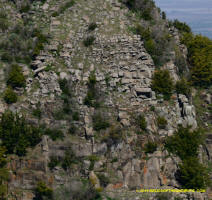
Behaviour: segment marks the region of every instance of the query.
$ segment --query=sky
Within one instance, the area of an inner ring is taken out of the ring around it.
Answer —
[[[212,0],[154,0],[157,6],[161,8],[161,10],[166,12],[167,16],[167,18],[172,19],[177,19],[188,24],[189,24],[192,29],[193,32],[198,34],[201,33],[201,34],[211,38],[212,40]]]

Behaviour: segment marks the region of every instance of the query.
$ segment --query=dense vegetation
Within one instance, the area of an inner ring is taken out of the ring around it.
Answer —
[[[37,186],[35,190],[35,197],[32,199],[37,200],[49,200],[53,199],[53,190],[47,186],[44,182],[38,182]]]
[[[154,73],[151,86],[152,90],[153,90],[158,94],[163,94],[164,98],[164,99],[169,100],[172,94],[174,88],[174,84],[172,79],[168,70],[158,70]]]
[[[0,138],[2,139],[2,143],[1,145],[6,147],[6,152],[10,154],[14,153],[20,156],[24,156],[26,153],[26,149],[29,147],[35,146],[41,139],[41,131],[37,128],[28,124],[27,123],[24,117],[21,117],[17,114],[13,114],[12,112],[8,111],[4,113],[3,112],[0,123]]]
[[[92,71],[90,74],[88,82],[88,91],[86,96],[84,100],[84,104],[90,107],[93,107],[98,108],[100,105],[99,101],[97,100],[99,100],[99,96],[96,84],[96,78],[95,71]]]
[[[41,32],[42,31],[37,28],[35,28],[31,25],[18,23],[12,27],[11,28],[7,34],[1,38],[0,43],[0,52],[1,60],[5,62],[12,63],[12,62],[25,63],[29,64],[39,53],[44,47],[44,43],[47,43],[48,39],[48,37]]]
[[[5,147],[2,147],[1,145],[0,150],[0,199],[4,200],[6,199],[7,191],[8,187],[7,189],[7,184],[6,184],[9,179],[9,172],[7,168],[6,167],[7,159],[6,161],[5,155],[6,151]]]
[[[177,173],[177,178],[179,182],[182,186],[183,188],[202,189],[206,188],[210,182],[207,170],[205,166],[199,162],[198,157],[198,150],[200,145],[203,144],[203,139],[204,139],[203,135],[202,130],[199,130],[191,131],[189,127],[185,128],[184,129],[181,125],[177,132],[172,136],[167,138],[165,145],[168,151],[180,157],[182,161],[182,162]]]
[[[182,39],[182,43],[183,43],[187,46],[188,50],[188,60],[191,66],[191,81],[195,87],[196,86],[207,88],[212,85],[212,40],[206,37],[199,35],[194,35],[191,33],[184,33]]]
[[[5,90],[4,95],[4,99],[7,104],[11,104],[17,102],[18,97],[17,96],[15,92],[13,91],[11,87],[9,87]]]
[[[0,122],[0,138],[2,141],[1,146],[4,146],[6,149],[6,153],[11,154],[16,154],[19,156],[23,156],[26,154],[28,146],[29,147],[33,147],[41,141],[41,136],[44,135],[42,134],[49,135],[52,140],[61,139],[63,139],[64,136],[62,131],[55,129],[50,129],[42,127],[43,126],[37,127],[32,125],[27,122],[24,116],[20,116],[16,113],[17,114],[14,114],[10,111],[6,111],[2,116]]]

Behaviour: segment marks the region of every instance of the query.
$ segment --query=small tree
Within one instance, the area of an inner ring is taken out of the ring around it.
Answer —
[[[151,86],[152,90],[153,90],[158,94],[163,94],[165,100],[169,100],[172,94],[174,88],[174,84],[172,79],[168,70],[158,70],[154,73]]]
[[[176,86],[176,92],[179,94],[183,94],[187,96],[190,94],[191,90],[189,84],[186,80],[187,79],[183,78],[179,81],[177,81],[175,88]]]
[[[15,64],[16,65],[12,65],[11,68],[11,70],[10,70],[7,82],[8,86],[9,84],[12,88],[19,87],[25,87],[26,81],[24,76],[21,70],[21,66],[20,68],[19,66]]]
[[[157,124],[160,129],[165,129],[167,125],[167,120],[163,117],[158,116],[157,119]]]
[[[43,182],[38,182],[37,186],[35,190],[35,196],[34,200],[48,200],[53,199],[53,190],[51,188],[47,187],[45,183]]]
[[[153,142],[150,142],[149,140],[149,142],[145,144],[144,149],[145,153],[152,153],[156,151],[157,149],[157,144]]]
[[[199,162],[197,158],[191,157],[188,159],[184,160],[182,164],[179,165],[179,170],[177,174],[177,179],[182,186],[183,188],[202,189],[206,189],[209,184],[210,184],[210,180],[207,169],[200,163]]]
[[[7,104],[9,104],[16,103],[18,98],[16,94],[12,89],[13,88],[9,87],[5,90],[4,95],[4,99]]]
[[[147,127],[147,123],[145,117],[143,115],[139,115],[136,120],[136,123],[142,131],[145,131]]]

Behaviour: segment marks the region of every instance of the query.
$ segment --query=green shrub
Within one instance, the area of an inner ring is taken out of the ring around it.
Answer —
[[[42,113],[41,109],[39,108],[33,109],[33,113],[32,111],[33,116],[38,117],[36,118],[41,119]]]
[[[145,144],[144,149],[145,153],[154,153],[157,149],[157,144],[153,142],[150,142],[149,140],[149,142]]]
[[[73,164],[78,162],[76,157],[72,149],[68,149],[67,151],[66,149],[64,160],[63,158],[62,166],[64,170],[66,170],[70,168],[72,164]]]
[[[157,124],[160,129],[165,129],[167,125],[167,120],[163,117],[158,116],[157,119]]]
[[[67,105],[66,103],[62,109],[56,110],[53,112],[53,116],[55,120],[64,120],[66,117],[64,113],[68,114],[70,110],[68,103]]]
[[[89,155],[87,159],[90,161],[89,171],[92,171],[94,167],[95,163],[95,162],[99,160],[99,156],[98,158],[96,155],[90,155],[90,157]]]
[[[48,200],[46,199],[50,200],[53,199],[53,190],[51,188],[47,187],[45,183],[43,182],[38,182],[37,186],[35,190],[35,198],[33,199],[38,200],[46,200],[44,199]]]
[[[212,82],[212,40],[206,37],[199,35],[195,35],[195,36],[190,33],[185,33],[182,38],[182,43],[183,43],[187,46],[188,50],[188,60],[191,66],[191,80],[193,85],[195,86],[207,88],[211,86]]]
[[[42,132],[40,129],[33,126],[27,123],[24,117],[19,117],[18,114],[14,114],[10,111],[6,111],[2,116],[1,118],[0,125],[0,137],[2,141],[2,145],[6,147],[7,151],[7,153],[12,154],[14,153],[20,156],[24,156],[26,153],[26,148],[28,147],[32,147],[39,143],[41,140]]]
[[[13,57],[7,52],[3,52],[5,53],[2,53],[1,58],[2,61],[10,63],[13,61]]]
[[[26,13],[29,12],[30,8],[30,5],[28,1],[26,1],[22,3],[21,6],[20,10],[18,10],[22,13]]]
[[[75,3],[75,1],[74,0],[70,0],[66,2],[59,7],[58,11],[56,11],[52,13],[52,17],[56,17],[59,16],[59,15],[64,13],[68,8],[72,7]]]
[[[184,32],[189,33],[191,32],[191,28],[185,23],[183,23],[179,21],[176,19],[175,19],[173,23],[173,26],[179,30],[180,32]]]
[[[60,90],[61,89],[63,93],[64,94],[68,96],[72,96],[71,95],[69,88],[68,82],[67,79],[59,79]]]
[[[16,94],[12,89],[13,88],[9,87],[5,90],[4,95],[4,99],[7,104],[9,104],[16,103],[18,98]]]
[[[61,139],[61,141],[64,137],[64,135],[62,131],[57,129],[51,129],[47,128],[44,133],[46,135],[50,136],[50,138],[54,141],[58,140],[56,139]]]
[[[100,105],[98,101],[99,95],[97,93],[96,84],[96,80],[95,71],[91,72],[91,73],[89,77],[88,86],[88,91],[86,96],[84,100],[84,104],[90,107],[93,107],[98,108]]]
[[[163,10],[162,15],[162,19],[164,19],[165,21],[166,17],[166,14]]]
[[[187,79],[183,78],[181,80],[176,82],[176,87],[175,85],[176,89],[176,92],[179,94],[183,94],[187,96],[189,96],[189,95],[191,91],[189,84],[186,80]]]
[[[72,115],[73,120],[75,121],[79,121],[79,113],[78,112],[74,112]]]
[[[89,32],[90,31],[93,31],[97,28],[97,24],[93,22],[94,23],[90,23],[88,27]]]
[[[41,108],[39,108],[33,109],[33,113],[32,111],[33,116],[38,117],[36,118],[41,119],[42,111],[39,109]]]
[[[110,179],[103,174],[99,174],[101,173],[97,174],[97,176],[100,182],[101,187],[105,187],[110,183]]]
[[[150,108],[151,109],[149,110],[154,112],[155,110],[155,106],[151,106]]]
[[[109,122],[107,122],[105,118],[100,114],[97,114],[93,116],[93,126],[94,130],[99,131],[103,129],[107,129],[110,125]]]
[[[94,41],[95,41],[95,37],[93,36],[88,36],[83,42],[83,43],[85,47],[89,47],[89,46],[93,45]]]
[[[7,161],[5,157],[6,150],[5,147],[0,146],[0,191],[1,199],[4,200],[5,200],[8,193],[7,189],[8,189],[6,184],[9,180],[9,170],[5,167],[7,163]]]
[[[142,18],[145,20],[152,20],[153,19],[152,16],[151,11],[152,13],[152,8],[146,8],[146,9],[142,11],[141,15],[141,19]]]
[[[150,39],[146,41],[145,42],[144,44],[145,48],[150,55],[154,56],[156,52],[156,48],[155,43],[153,39]]]
[[[199,146],[203,143],[204,139],[202,130],[198,129],[193,131],[189,129],[191,128],[189,127],[185,128],[181,126],[179,126],[178,131],[172,136],[167,138],[165,142],[165,148],[170,152],[180,157],[182,161],[183,162],[179,165],[179,169],[176,175],[177,175],[177,179],[184,189],[185,188],[200,189],[204,189],[210,184],[208,171],[207,170],[205,166],[198,162],[198,154]]]
[[[141,130],[145,131],[147,127],[147,123],[145,117],[143,115],[139,115],[136,120],[137,125],[139,126]]]
[[[202,144],[203,140],[203,135],[201,131],[199,130],[191,131],[189,127],[185,128],[184,128],[181,126],[180,126],[173,136],[167,138],[165,145],[165,146],[169,152],[173,153],[180,157],[182,160],[186,159],[190,157],[197,157],[198,155],[198,149],[200,144]]]
[[[50,158],[50,162],[48,164],[49,169],[50,167],[50,170],[53,170],[60,162],[58,158],[54,156],[53,156],[51,157]]]
[[[9,25],[7,19],[4,19],[0,18],[0,31],[1,29],[4,33],[9,27]]]
[[[7,83],[10,86],[14,88],[17,87],[25,87],[26,81],[24,76],[21,70],[21,69],[22,68],[17,65],[13,65],[12,64],[11,69],[8,76]]]
[[[199,164],[198,158],[194,158],[192,157],[183,161],[182,164],[179,165],[179,169],[177,179],[182,186],[183,188],[188,189],[186,188],[199,189],[206,189],[210,183],[210,178],[208,174],[208,171],[206,167],[200,163]]]
[[[122,130],[121,126],[115,125],[111,125],[109,128],[109,130],[104,136],[102,140],[102,141],[107,143],[108,146],[110,146],[114,144],[116,144],[123,140],[124,136],[123,130]]]
[[[168,70],[158,70],[154,73],[151,86],[152,90],[153,90],[158,94],[163,94],[165,100],[169,100],[172,94],[174,88],[174,84],[172,79]]]
[[[76,126],[72,124],[69,129],[69,134],[73,134],[74,135],[77,131],[77,127]]]

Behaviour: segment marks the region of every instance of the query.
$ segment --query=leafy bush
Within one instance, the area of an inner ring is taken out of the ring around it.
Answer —
[[[93,126],[94,130],[99,131],[102,129],[106,129],[110,126],[109,122],[107,122],[105,118],[100,114],[97,114],[93,116]]]
[[[7,161],[5,157],[6,149],[4,147],[0,146],[0,192],[1,198],[2,200],[6,199],[6,197],[8,193],[8,191],[7,184],[5,184],[9,179],[9,172],[7,168],[5,166],[7,163]]]
[[[156,195],[156,200],[167,200],[171,199],[171,194],[169,193],[160,193]]]
[[[46,135],[50,136],[50,138],[54,141],[58,139],[61,139],[61,141],[64,137],[64,135],[62,131],[57,129],[51,129],[47,128],[44,133]]]
[[[165,21],[166,17],[166,14],[163,10],[162,15],[162,19],[164,19]]]
[[[183,23],[179,21],[176,19],[175,19],[173,23],[172,23],[174,27],[178,29],[180,32],[184,32],[189,33],[191,32],[191,28],[185,23]]]
[[[76,134],[77,128],[76,126],[72,124],[69,129],[69,134],[73,134],[74,136],[75,132]]]
[[[7,151],[7,153],[12,154],[14,153],[20,156],[24,156],[26,153],[26,148],[28,147],[32,147],[39,143],[41,140],[42,131],[38,128],[32,126],[27,123],[24,117],[19,117],[18,114],[14,114],[10,111],[6,111],[2,116],[1,118],[0,125],[0,137],[2,141],[2,145],[6,147]]]
[[[110,182],[110,179],[103,174],[99,174],[101,173],[97,174],[98,179],[100,180],[100,184],[102,187],[106,187]]]
[[[167,138],[167,139],[165,143],[165,148],[170,152],[180,157],[182,161],[183,162],[179,165],[179,169],[176,175],[177,175],[177,179],[182,186],[184,188],[201,189],[205,189],[210,183],[209,175],[208,172],[207,168],[198,161],[198,154],[199,146],[203,143],[204,139],[203,135],[202,130],[199,129],[194,131],[190,130],[190,127],[185,128],[181,126],[179,126],[178,131],[172,136]]]
[[[147,123],[145,117],[143,115],[139,115],[136,120],[137,125],[139,126],[141,130],[145,131],[147,127]]]
[[[49,161],[48,166],[51,170],[55,168],[60,162],[58,158],[54,156],[50,157],[50,163]]]
[[[157,124],[160,129],[165,129],[167,124],[167,120],[163,117],[158,116],[157,119]]]
[[[145,153],[154,153],[157,149],[157,144],[153,142],[150,142],[149,140],[149,142],[145,144],[144,149]]]
[[[9,104],[16,103],[18,98],[16,94],[12,89],[13,88],[9,87],[5,90],[4,95],[4,99],[7,104]]]
[[[84,104],[90,107],[93,107],[98,108],[100,106],[98,101],[99,95],[97,93],[96,82],[96,78],[94,70],[93,73],[92,71],[89,77],[88,86],[88,91],[86,96],[84,100]]]
[[[58,11],[56,11],[53,13],[52,14],[53,17],[56,17],[65,12],[68,8],[72,7],[75,3],[75,1],[74,0],[70,0],[66,2],[60,6]]]
[[[207,187],[210,183],[210,178],[208,174],[208,171],[205,166],[200,163],[199,162],[197,158],[192,157],[185,160],[183,160],[182,164],[179,165],[179,170],[177,174],[177,179],[182,186],[183,188],[188,189],[186,188],[199,189],[206,189]]]
[[[17,87],[25,87],[26,81],[24,76],[21,70],[21,69],[22,68],[17,65],[13,65],[12,64],[11,69],[8,76],[7,84],[12,87],[14,88]]]
[[[1,29],[4,33],[9,27],[7,19],[0,18],[0,31]]]
[[[194,36],[192,33],[185,33],[182,38],[182,43],[183,43],[187,46],[188,50],[188,60],[191,66],[191,80],[193,85],[196,86],[207,88],[212,84],[212,40],[206,37],[199,35]]]
[[[30,9],[30,5],[28,1],[23,1],[21,4],[19,11],[22,13],[26,13],[29,12]]]
[[[76,157],[72,149],[68,149],[67,151],[66,149],[64,160],[63,158],[62,166],[64,170],[66,170],[70,168],[73,163],[77,163],[78,162]]]
[[[74,112],[72,115],[73,120],[75,121],[79,121],[79,113],[78,112]]]
[[[180,157],[183,161],[184,160],[190,157],[197,157],[198,155],[198,150],[199,146],[203,141],[203,135],[201,131],[199,130],[191,131],[189,127],[185,128],[184,128],[181,126],[180,126],[173,136],[167,138],[165,145],[168,151],[173,153]]]
[[[154,2],[151,0],[138,0],[140,1],[134,0],[128,0],[126,1],[125,2],[125,3],[128,7],[130,9],[134,12],[140,17],[138,18],[143,18],[145,20],[150,20],[154,19],[152,17],[152,13],[153,9],[155,6]]]
[[[93,45],[94,41],[95,41],[95,37],[93,36],[88,36],[83,42],[83,43],[85,47],[89,47],[89,46]]]
[[[174,84],[172,79],[168,70],[158,70],[154,73],[151,86],[152,90],[153,90],[158,94],[163,94],[165,100],[169,100],[172,94],[173,88],[174,88]]]
[[[30,64],[31,60],[35,59],[35,58],[40,52],[44,47],[44,43],[48,42],[48,37],[42,33],[40,29],[34,27],[35,25],[30,24],[31,20],[25,20],[24,18],[24,24],[20,23],[15,23],[15,25],[10,27],[5,34],[2,35],[2,39],[0,43],[1,56],[1,60],[5,62],[9,62],[10,63],[16,61],[14,62],[21,63]],[[8,21],[5,18],[4,21]],[[0,20],[1,22],[1,17]]]
[[[53,190],[51,188],[47,187],[45,183],[43,182],[38,182],[37,186],[35,190],[35,195],[34,200],[48,200],[46,199],[50,200],[53,199]]]
[[[176,92],[179,94],[183,94],[187,96],[189,96],[189,95],[191,91],[189,84],[186,80],[187,79],[183,78],[181,80],[176,82],[176,87],[175,85],[176,89]]]
[[[32,113],[33,115],[34,116],[38,118],[39,119],[41,119],[42,113],[41,109],[39,108],[35,108],[37,109],[34,109]]]
[[[89,32],[90,31],[93,31],[97,28],[97,24],[93,22],[94,23],[90,23],[88,27]]]
[[[68,96],[72,96],[71,95],[69,88],[68,82],[67,79],[59,79],[60,90],[61,89],[63,93],[64,94]]]
[[[162,66],[170,59],[169,52],[174,50],[173,47],[173,39],[168,31],[162,28],[161,30],[159,27],[160,25],[157,24],[158,26],[153,26],[149,24],[148,26],[142,26],[138,24],[136,27],[131,27],[130,29],[133,33],[141,36],[141,37],[144,42],[144,46],[147,51],[151,56],[156,66]]]

